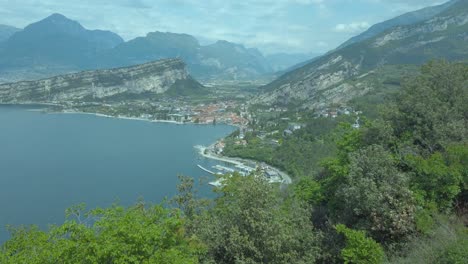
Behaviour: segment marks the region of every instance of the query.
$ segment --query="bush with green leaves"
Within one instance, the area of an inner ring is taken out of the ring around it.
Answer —
[[[198,263],[198,257],[206,248],[194,237],[186,237],[184,229],[184,221],[177,211],[166,209],[159,205],[146,207],[142,203],[126,209],[117,205],[107,209],[96,209],[84,214],[81,207],[76,207],[69,211],[70,215],[74,215],[75,219],[66,221],[63,225],[53,227],[47,232],[42,231],[35,227],[29,228],[18,228],[12,230],[12,238],[3,245],[0,255],[1,263],[10,264],[26,263],[31,264],[79,264],[110,263],[114,264],[141,263]]]
[[[345,176],[346,184],[341,185],[337,190],[335,195],[340,203],[335,205],[339,207],[332,208],[333,214],[337,216],[338,221],[345,223],[354,228],[367,230],[377,241],[386,243],[399,240],[412,233],[414,229],[414,217],[415,207],[412,194],[409,188],[409,180],[407,176],[399,171],[390,153],[386,151],[381,146],[375,145],[360,150],[350,155],[349,173]]]
[[[397,137],[399,138],[401,142],[406,142],[418,147],[422,153],[431,153],[444,150],[447,146],[453,142],[459,142],[468,139],[468,94],[468,67],[463,64],[453,64],[442,61],[434,61],[423,66],[420,74],[416,77],[406,81],[393,106],[389,107],[386,112],[386,120],[390,121]]]
[[[408,156],[406,159],[412,173],[411,181],[413,190],[419,195],[421,195],[425,204],[429,204],[434,203],[440,211],[449,211],[453,206],[455,199],[461,191],[462,176],[458,170],[448,164],[442,153],[437,152],[431,155],[426,159],[420,156]]]
[[[365,232],[351,229],[348,228],[344,225],[341,224],[336,226],[336,230],[339,234],[343,234],[345,238],[346,242],[345,241],[346,246],[342,249],[341,253],[341,257],[345,264],[378,264],[383,262],[385,255],[382,247],[375,241],[373,239],[366,236]]]
[[[226,178],[224,187],[219,190],[220,195],[215,201],[214,207],[207,211],[198,221],[198,235],[208,247],[208,261],[214,263],[314,263],[319,253],[319,234],[314,229],[310,221],[310,213],[302,203],[282,197],[277,186],[269,183],[264,179],[253,175],[245,177],[235,175]]]

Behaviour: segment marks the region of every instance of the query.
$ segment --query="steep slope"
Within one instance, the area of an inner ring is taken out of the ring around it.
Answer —
[[[286,74],[264,88],[263,94],[253,100],[254,103],[270,104],[274,103],[285,104],[293,103],[309,107],[317,107],[332,103],[345,102],[357,96],[365,94],[373,89],[373,85],[363,81],[377,69],[384,65],[421,64],[431,59],[468,60],[468,1],[459,1],[438,15],[428,20],[411,25],[395,27],[368,40],[348,46],[344,48],[328,54],[296,70]]]
[[[9,39],[13,34],[21,30],[21,29],[14,27],[6,25],[0,25],[0,43],[5,41]]]
[[[181,91],[185,89],[192,90],[203,89],[203,87],[189,76],[184,62],[178,59],[168,59],[130,67],[105,70],[89,71],[53,77],[36,81],[26,81],[14,83],[0,84],[0,102],[6,103],[29,102],[41,102],[86,101],[96,101],[117,96],[122,99],[128,96],[133,98],[137,95],[143,95],[147,98],[151,98],[151,95],[161,94],[173,89]]]
[[[41,68],[62,68],[79,70],[89,67],[91,59],[100,51],[112,48],[123,42],[122,38],[112,32],[99,30],[91,31],[84,28],[77,22],[69,19],[59,14],[53,14],[45,19],[28,26],[23,30],[16,33],[7,40],[0,51],[0,69],[23,68],[32,68],[36,67]]]
[[[401,26],[409,25],[421,22],[429,19],[434,17],[447,9],[460,0],[452,0],[448,2],[441,5],[423,8],[423,9],[412,12],[407,13],[392,19],[374,25],[364,32],[357,36],[353,37],[338,47],[340,49],[355,43],[361,42],[376,36],[381,33],[385,31],[394,27]]]

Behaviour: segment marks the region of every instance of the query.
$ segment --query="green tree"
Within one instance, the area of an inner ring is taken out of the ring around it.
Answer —
[[[159,205],[146,207],[142,203],[126,209],[117,205],[107,209],[96,209],[84,214],[80,210],[80,206],[69,211],[70,215],[79,216],[78,219],[70,219],[60,226],[52,227],[49,232],[43,232],[34,227],[30,228],[18,228],[12,230],[12,238],[6,242],[0,253],[3,263],[26,263],[30,264],[69,263],[116,263],[198,263],[198,255],[202,253],[204,249],[203,245],[195,238],[189,238],[185,235],[184,222],[177,211],[166,209]]]
[[[360,264],[378,264],[383,262],[384,256],[384,252],[381,246],[376,242],[370,238],[366,237],[365,233],[362,231],[353,230],[348,228],[344,225],[337,225],[336,228],[337,232],[345,236],[346,244],[345,248],[341,252],[341,256],[345,264],[351,263]]]
[[[323,199],[322,189],[321,188],[320,183],[310,178],[302,178],[295,184],[294,189],[294,193],[296,197],[300,200],[304,201],[312,205],[316,205],[320,203]]]
[[[458,142],[467,139],[468,133],[468,92],[468,73],[467,66],[462,64],[452,64],[442,61],[434,61],[423,66],[420,75],[415,78],[406,81],[400,93],[392,106],[387,109],[385,116],[391,122],[397,136],[401,141],[409,143],[419,147],[423,152],[430,153],[443,150],[452,142]]]
[[[331,210],[338,220],[354,228],[367,230],[372,237],[378,241],[386,243],[399,240],[412,232],[414,228],[414,214],[415,208],[412,193],[409,188],[409,184],[408,177],[399,171],[396,166],[391,154],[384,150],[382,146],[375,145],[370,146],[351,154],[349,158],[350,162],[349,168],[349,172],[346,176],[346,184],[340,186],[337,190],[335,194],[337,202]]]
[[[455,199],[461,191],[462,177],[459,170],[452,166],[448,165],[446,160],[441,153],[437,152],[426,159],[419,156],[409,156],[407,160],[410,166],[410,170],[413,172],[412,179],[413,190],[422,198],[423,205],[433,203],[434,203],[440,211],[447,211],[451,209],[454,203]]]
[[[447,149],[447,161],[449,166],[457,171],[461,176],[461,187],[460,185],[461,190],[459,195],[457,198],[457,208],[468,208],[468,142],[463,142],[465,143],[455,144],[451,146]]]
[[[318,253],[318,236],[310,223],[308,210],[301,204],[292,200],[284,200],[280,194],[278,186],[271,185],[262,178],[253,175],[245,177],[236,175],[226,178],[224,187],[220,189],[220,197],[216,199],[215,206],[199,221],[199,237],[207,244],[209,253],[208,258],[214,263],[314,263]]]

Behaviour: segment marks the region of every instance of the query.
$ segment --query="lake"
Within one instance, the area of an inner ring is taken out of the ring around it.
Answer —
[[[90,208],[110,206],[114,201],[126,206],[134,204],[141,197],[147,202],[160,203],[167,197],[171,197],[176,193],[177,175],[187,175],[197,179],[202,178],[214,179],[198,168],[197,163],[209,168],[217,162],[201,158],[194,145],[208,145],[234,131],[235,127],[224,125],[209,126],[197,125],[181,125],[108,118],[82,114],[48,114],[37,111],[29,111],[27,106],[0,106],[0,244],[8,238],[5,226],[10,224],[15,226],[35,224],[45,229],[48,224],[59,224],[63,222],[65,209],[75,204],[84,203]],[[205,184],[200,187],[200,193],[205,196],[213,195],[209,186]]]

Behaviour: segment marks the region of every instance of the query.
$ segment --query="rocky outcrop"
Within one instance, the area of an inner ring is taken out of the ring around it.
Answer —
[[[400,40],[414,36],[442,31],[446,30],[450,27],[455,27],[462,26],[468,23],[468,14],[464,13],[457,16],[451,17],[437,17],[417,25],[413,27],[398,27],[394,29],[380,37],[375,40],[373,44],[374,47],[380,47],[388,44],[392,41]]]
[[[363,82],[360,76],[365,76],[374,71],[388,65],[419,65],[433,59],[443,59],[451,61],[462,61],[468,59],[468,46],[466,42],[468,29],[468,1],[455,1],[449,8],[431,19],[414,24],[395,27],[362,42],[353,44],[329,53],[300,68],[286,74],[262,88],[264,93],[250,101],[255,104],[287,104],[291,103],[304,107],[312,108],[335,103],[343,103],[368,92],[375,88],[373,84],[367,81]]]
[[[6,103],[23,102],[51,102],[74,101],[91,101],[108,98],[118,95],[131,95],[149,93],[156,94],[160,94],[165,92],[178,82],[182,81],[186,82],[196,82],[189,76],[184,62],[178,59],[168,59],[130,67],[120,68],[105,70],[89,71],[58,76],[46,79],[35,81],[26,81],[14,83],[0,84],[0,102]]]
[[[269,104],[274,104],[279,102],[285,104],[292,102],[300,102],[305,105],[315,106],[325,99],[331,99],[332,96],[336,101],[340,101],[340,93],[336,92],[336,88],[345,88],[345,86],[338,86],[349,77],[357,75],[360,71],[361,65],[352,63],[341,56],[330,57],[330,58],[322,63],[317,67],[299,72],[289,81],[285,81],[281,84],[277,83],[272,83],[272,89],[264,93],[254,100],[254,103]],[[335,88],[335,92],[330,91],[331,88]],[[275,85],[279,85],[279,87],[274,89]],[[345,90],[350,90],[347,86]],[[298,82],[293,80],[297,78]]]
[[[438,15],[446,10],[459,1],[460,0],[452,0],[440,5],[427,7],[416,11],[407,13],[392,19],[374,25],[364,32],[350,39],[341,45],[338,49],[344,48],[344,47],[370,39],[392,28],[400,26],[404,26],[418,23],[432,18]]]

